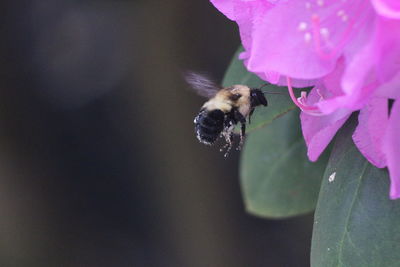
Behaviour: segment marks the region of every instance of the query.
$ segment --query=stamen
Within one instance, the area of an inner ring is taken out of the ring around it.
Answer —
[[[334,58],[344,46],[346,41],[347,41],[353,28],[354,22],[349,25],[346,30],[342,38],[334,49],[328,53],[322,51],[321,43],[321,39],[320,37],[321,35],[320,18],[318,15],[314,14],[312,17],[312,24],[314,41],[314,45],[317,52],[321,58],[329,60]]]
[[[313,40],[314,46],[318,55],[323,59],[330,60],[338,56],[339,52],[343,49],[356,27],[356,21],[358,25],[359,25],[365,21],[368,17],[365,12],[366,6],[363,5],[358,12],[361,17],[354,18],[350,16],[344,9],[340,9],[335,12],[338,18],[337,19],[341,20],[343,24],[346,24],[347,26],[342,34],[340,39],[335,47],[329,51],[323,51],[321,40],[321,36],[327,38],[329,34],[329,31],[326,31],[321,28],[321,17],[317,14],[313,14],[311,17],[311,25],[313,36]]]
[[[322,94],[320,89],[317,89],[317,93],[320,97],[320,100],[319,101],[325,100],[324,99],[324,98]]]
[[[307,104],[306,103],[306,92],[301,92],[301,97],[297,99],[296,98],[294,94],[293,89],[291,84],[291,80],[287,75],[286,79],[287,81],[288,91],[290,96],[294,104],[298,107],[304,112],[308,114],[317,116],[319,115],[323,115],[319,110],[318,108],[314,106],[310,106]]]

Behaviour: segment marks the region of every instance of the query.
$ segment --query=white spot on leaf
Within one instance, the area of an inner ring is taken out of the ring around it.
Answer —
[[[328,181],[330,183],[331,183],[335,180],[336,172],[334,172],[329,176]]]

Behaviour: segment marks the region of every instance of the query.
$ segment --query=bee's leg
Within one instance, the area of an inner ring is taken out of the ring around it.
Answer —
[[[246,129],[246,125],[245,123],[241,123],[241,132],[239,146],[238,144],[237,150],[241,150],[242,147],[244,143],[245,133]]]
[[[241,124],[241,129],[240,142],[238,147],[237,150],[240,150],[244,142],[244,140],[246,129],[246,120],[244,116],[237,110],[235,110],[234,115],[236,120],[240,122]]]
[[[221,147],[220,152],[222,152],[224,150],[229,146],[230,146],[230,141],[228,133],[224,131],[223,133],[222,131],[221,135],[224,137],[225,141],[225,144]]]
[[[230,151],[232,147],[234,135],[233,132],[230,132],[229,135],[230,136],[226,139],[227,143],[224,147],[226,147],[226,150],[224,154],[224,157],[227,157],[228,156]]]
[[[251,122],[251,117],[255,109],[256,108],[251,108],[249,115],[249,120],[248,118],[249,125]]]
[[[224,152],[224,157],[227,157],[232,147],[234,137],[233,130],[232,126],[228,127],[230,128],[225,129],[222,133],[222,134],[225,139],[226,143],[220,150],[221,152],[226,149],[225,154]]]

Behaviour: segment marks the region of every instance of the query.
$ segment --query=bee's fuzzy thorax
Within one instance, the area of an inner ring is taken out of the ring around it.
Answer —
[[[216,96],[205,103],[202,108],[210,111],[213,110],[218,109],[224,112],[225,113],[230,112],[232,108],[232,104],[230,100],[217,95],[218,96]]]
[[[250,88],[246,86],[242,85],[234,85],[234,86],[222,89],[212,98],[203,105],[202,109],[210,110],[219,109],[226,113],[231,111],[233,108],[237,108],[242,115],[246,117],[249,113],[250,109]],[[235,95],[239,95],[242,96],[237,99],[234,98]]]

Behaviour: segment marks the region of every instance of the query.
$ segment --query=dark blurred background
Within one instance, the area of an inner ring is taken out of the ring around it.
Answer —
[[[188,90],[181,77],[181,71],[186,69],[207,71],[220,81],[239,42],[236,25],[225,18],[206,0],[89,1],[49,0],[25,1],[3,1],[1,5],[0,51],[1,55],[0,104],[0,266],[86,266],[91,267],[122,266],[219,266],[223,267],[282,266],[308,266],[312,221],[310,216],[280,221],[266,220],[246,215],[242,202],[238,177],[238,153],[233,153],[227,160],[217,149],[198,144],[193,131],[193,119],[204,100]]]

